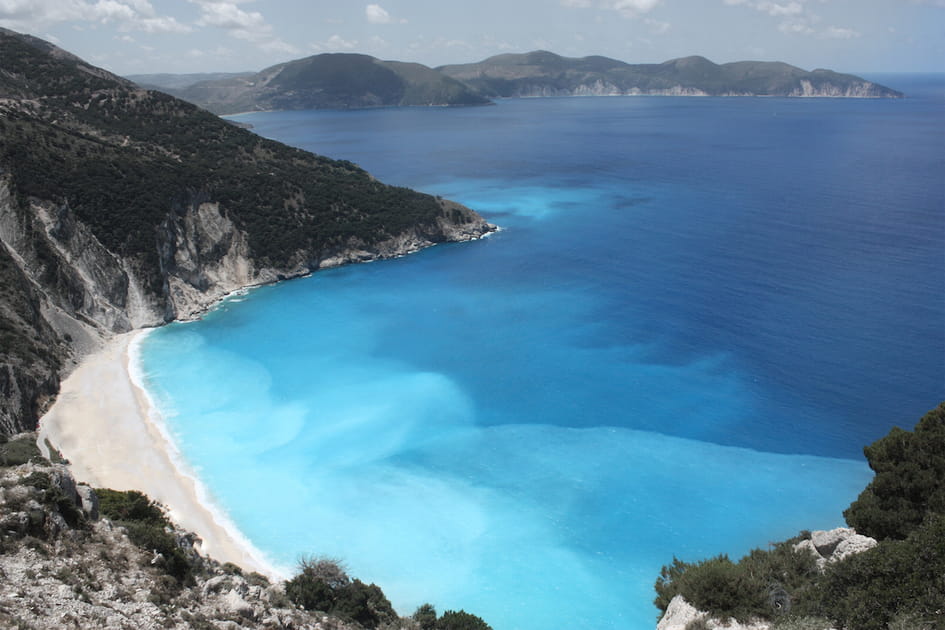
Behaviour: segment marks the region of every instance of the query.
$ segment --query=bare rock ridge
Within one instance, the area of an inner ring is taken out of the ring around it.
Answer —
[[[266,140],[166,94],[145,90],[88,64],[44,41],[0,28],[0,342],[0,435],[32,430],[45,405],[57,393],[60,376],[111,334],[196,316],[233,290],[304,275],[323,267],[400,256],[437,243],[476,239],[496,229],[475,212],[455,203],[402,188],[384,185],[350,162],[336,161]]]

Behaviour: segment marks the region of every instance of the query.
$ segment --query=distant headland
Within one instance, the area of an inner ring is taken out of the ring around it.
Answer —
[[[420,64],[381,60],[364,54],[340,53],[320,54],[272,66],[261,71],[223,75],[132,75],[127,77],[143,86],[161,90],[221,115],[252,111],[319,109],[351,109],[404,106],[464,106],[489,104],[493,98],[625,95],[812,97],[847,98],[900,98],[904,94],[857,76],[821,69],[808,71],[780,62],[742,61],[719,65],[701,56],[684,57],[657,64],[632,64],[602,56],[567,58],[545,50],[526,53],[497,55],[477,63],[428,67]]]

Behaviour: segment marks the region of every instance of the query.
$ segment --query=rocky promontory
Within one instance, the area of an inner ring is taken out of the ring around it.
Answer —
[[[225,295],[237,289],[304,275],[327,266],[401,256],[438,243],[476,239],[496,229],[475,212],[457,203],[380,182],[351,162],[333,160],[270,141],[166,94],[146,90],[87,63],[39,39],[0,28],[0,281],[4,287],[0,302],[0,435],[31,429],[57,391],[60,377],[111,334],[197,316]]]

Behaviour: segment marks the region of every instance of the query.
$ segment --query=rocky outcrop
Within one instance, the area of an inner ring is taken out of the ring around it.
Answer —
[[[158,242],[162,275],[165,279],[164,319],[169,320],[191,318],[201,313],[224,296],[238,289],[304,273],[304,267],[287,270],[257,268],[253,261],[247,237],[221,209],[217,203],[198,202],[180,211],[169,214],[160,227]]]
[[[12,262],[8,271],[24,289],[22,322],[25,334],[35,335],[37,344],[52,353],[52,361],[22,365],[0,364],[0,390],[4,395],[0,410],[0,433],[9,434],[32,429],[47,401],[57,392],[59,378],[83,356],[99,347],[110,334],[197,317],[228,294],[243,288],[305,275],[316,269],[407,255],[440,242],[474,240],[496,229],[477,214],[455,203],[441,200],[442,214],[434,223],[412,227],[402,233],[373,244],[354,239],[335,250],[317,253],[301,250],[290,257],[290,264],[279,268],[261,264],[251,250],[247,233],[239,228],[217,202],[199,200],[168,212],[156,235],[161,283],[157,288],[139,279],[152,273],[137,260],[125,258],[105,247],[71,210],[68,204],[31,199],[23,205],[12,193],[9,177],[0,176],[0,247]]]
[[[878,542],[873,538],[858,534],[853,528],[838,528],[831,530],[820,530],[812,532],[810,539],[803,540],[793,546],[796,551],[806,550],[815,556],[818,568],[823,571],[827,564],[840,561],[849,556],[866,551],[876,546]]]
[[[670,602],[663,616],[657,625],[657,630],[688,630],[700,622],[709,630],[769,630],[770,624],[760,620],[742,624],[734,619],[720,620],[709,617],[708,613],[698,610],[686,601],[682,595],[676,595]]]
[[[66,467],[36,460],[29,463],[0,469],[0,627],[45,630],[68,628],[139,628],[143,630],[206,628],[241,628],[313,630],[345,630],[360,627],[325,615],[299,610],[285,595],[284,585],[257,574],[244,574],[238,569],[200,556],[193,548],[194,535],[176,531],[177,541],[196,568],[184,585],[165,573],[162,556],[132,544],[125,529],[97,516],[94,490],[76,484]]]
[[[798,86],[787,95],[794,97],[847,98],[880,98],[885,96],[881,87],[868,81],[859,80],[844,84],[827,81],[821,82],[816,82],[806,79],[801,79]]]

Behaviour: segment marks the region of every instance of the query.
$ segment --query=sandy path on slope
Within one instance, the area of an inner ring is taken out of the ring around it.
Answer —
[[[129,369],[131,347],[141,330],[114,337],[99,351],[85,358],[69,377],[63,381],[55,404],[41,420],[38,440],[45,453],[45,438],[68,459],[75,478],[94,487],[104,487],[120,490],[139,490],[165,506],[171,518],[182,528],[196,533],[202,540],[201,552],[221,562],[232,562],[248,570],[276,576],[276,572],[265,560],[263,556],[213,504],[160,425],[162,421],[147,396],[133,381]]]

